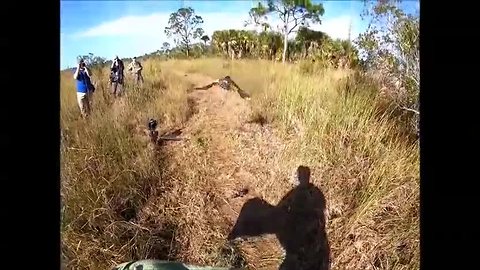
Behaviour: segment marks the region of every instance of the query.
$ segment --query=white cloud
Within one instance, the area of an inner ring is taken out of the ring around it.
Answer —
[[[321,31],[327,33],[330,37],[335,38],[347,39],[350,31],[351,31],[351,39],[355,38],[360,32],[359,27],[360,18],[356,19],[357,18],[347,15],[343,15],[329,19],[322,19],[321,24],[312,24],[309,28],[317,31]],[[280,31],[282,26],[279,18],[275,16],[268,20],[274,30]],[[296,36],[295,32],[289,35],[289,38],[292,38]],[[351,23],[351,29],[349,28]]]
[[[146,16],[131,16],[123,17],[113,21],[103,23],[73,35],[77,38],[109,36],[137,37],[152,38],[159,37],[162,39],[167,39],[164,33],[164,29],[167,24],[169,17],[169,13],[156,13]],[[202,14],[204,21],[203,28],[208,35],[212,35],[215,30],[232,29],[254,29],[253,26],[244,27],[244,23],[248,18],[247,14],[239,16],[238,13],[233,13],[219,12],[217,13],[206,13]],[[313,29],[325,32],[334,38],[347,38],[351,21],[351,17],[347,15],[343,15],[335,18],[322,21],[322,25],[312,25]],[[274,29],[280,25],[278,18],[274,17],[270,20]],[[352,30],[352,35],[355,29],[354,24]]]
[[[152,14],[148,16],[131,16],[123,17],[113,21],[103,23],[99,25],[93,27],[81,32],[74,34],[73,36],[78,38],[85,37],[114,36],[149,36],[157,34],[162,24],[165,24],[168,20],[168,14],[156,13],[158,14]]]
[[[120,55],[124,57],[130,57],[136,55],[141,55],[159,50],[164,42],[168,42],[173,46],[173,38],[168,38],[164,32],[164,28],[167,26],[170,13],[156,13],[146,16],[127,16],[111,21],[102,23],[98,25],[82,31],[69,35],[71,41],[76,42],[91,38],[97,38],[102,37],[107,38],[109,42],[104,43],[101,48],[87,42],[82,46],[83,50],[88,50],[96,52],[108,58],[116,55]],[[229,12],[219,12],[215,13],[202,13],[201,15],[204,20],[202,27],[207,35],[211,36],[215,30],[232,29],[243,29],[244,21],[248,18],[248,13],[242,16],[237,13]],[[119,41],[113,43],[110,41]]]
[[[347,15],[344,15],[327,20],[322,21],[322,24],[310,27],[315,30],[324,32],[334,39],[338,38],[343,39],[348,39],[349,33],[351,31],[351,38],[355,38],[358,34],[356,22],[351,16]],[[351,29],[350,28],[351,25]]]
[[[128,57],[153,52],[161,48],[163,42],[168,42],[173,46],[173,39],[169,38],[165,35],[164,30],[168,23],[169,13],[154,13],[147,16],[127,16],[111,21],[102,23],[98,25],[77,33],[71,34],[61,33],[61,48],[65,42],[78,42],[78,41],[92,38],[105,37],[109,41],[98,47],[100,41],[93,43],[85,42],[85,44],[77,54],[81,54],[85,51],[90,51],[108,58],[118,54],[124,57]],[[248,18],[248,14],[228,12],[218,12],[214,13],[201,13],[204,23],[202,27],[207,35],[211,36],[215,30],[236,29],[255,29],[255,26],[250,26],[244,27],[244,23]],[[348,34],[350,23],[350,17],[345,15],[329,19],[324,19],[321,25],[312,25],[312,29],[324,31],[333,38],[348,38]],[[358,29],[353,21],[351,38],[355,38],[358,33]],[[270,21],[273,27],[279,25],[279,20],[276,16],[272,16]],[[65,53],[64,49],[61,53]]]
[[[112,36],[149,37],[156,37],[160,36],[165,38],[164,29],[167,25],[169,17],[169,13],[156,13],[146,16],[131,16],[123,17],[113,21],[103,23],[73,35],[73,37],[79,38],[92,37]],[[202,27],[209,36],[216,30],[225,29],[239,29],[243,28],[243,22],[247,19],[246,16],[240,16],[236,13],[203,13],[201,15],[205,22]]]

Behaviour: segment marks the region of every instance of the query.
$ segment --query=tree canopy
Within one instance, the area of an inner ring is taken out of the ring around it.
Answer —
[[[296,30],[300,26],[308,27],[312,23],[317,24],[321,23],[320,17],[324,14],[324,9],[322,4],[313,4],[311,0],[279,0],[281,1],[268,0],[266,5],[259,2],[257,6],[251,9],[249,13],[252,19],[252,23],[265,25],[266,23],[260,19],[263,18],[267,18],[268,15],[273,14],[277,15],[283,24],[282,30],[284,47],[283,49],[282,62],[285,62],[288,48],[287,44],[288,42],[288,35]]]
[[[169,26],[165,27],[165,32],[168,37],[174,36],[175,43],[179,46],[185,49],[186,56],[188,57],[190,52],[191,46],[194,40],[200,37],[204,34],[204,30],[200,27],[203,22],[203,18],[195,13],[194,9],[190,7],[185,8],[180,8],[175,12],[170,14],[170,17],[168,22]]]

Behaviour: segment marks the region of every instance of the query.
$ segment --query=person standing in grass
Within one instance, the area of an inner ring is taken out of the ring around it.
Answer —
[[[128,68],[128,69],[134,76],[135,84],[139,85],[138,84],[140,81],[143,85],[144,80],[142,74],[143,67],[139,61],[138,62],[136,57],[133,57],[133,61],[130,64]]]
[[[115,96],[119,96],[123,90],[124,78],[124,64],[122,60],[117,56],[116,55],[111,66],[111,72],[110,81],[112,88],[112,94]]]
[[[91,113],[92,99],[93,93],[95,89],[91,81],[91,72],[85,63],[83,59],[81,59],[74,73],[74,80],[76,80],[77,95],[77,99],[80,110],[83,118],[85,118]]]

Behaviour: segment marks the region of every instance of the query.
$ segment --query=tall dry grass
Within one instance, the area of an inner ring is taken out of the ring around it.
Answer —
[[[214,78],[229,75],[245,90],[252,94],[253,120],[263,119],[280,132],[285,146],[278,165],[288,170],[300,164],[311,166],[316,173],[314,181],[325,193],[329,208],[328,232],[334,265],[332,269],[419,269],[419,146],[406,137],[378,94],[377,85],[363,75],[351,70],[322,70],[305,64],[289,65],[256,60],[230,61],[219,59],[201,59],[197,60],[145,61],[146,86],[142,89],[129,88],[122,102],[114,102],[106,91],[107,84],[102,83],[95,94],[94,113],[88,121],[80,120],[75,98],[75,91],[71,74],[62,74],[61,82],[62,170],[62,248],[67,266],[72,269],[98,269],[131,259],[152,258],[182,260],[192,263],[216,265],[233,265],[242,254],[224,241],[227,231],[214,210],[218,202],[205,197],[213,188],[208,179],[214,172],[204,164],[208,158],[208,145],[199,143],[197,147],[207,149],[183,158],[182,171],[173,171],[170,156],[161,153],[155,157],[148,149],[138,130],[150,116],[157,118],[164,130],[183,125],[191,113],[185,90],[191,85],[180,73],[201,73]],[[277,191],[268,191],[259,183],[257,192],[274,194],[272,200],[279,200],[284,188],[280,183]],[[107,79],[107,71],[96,71],[104,83]]]
[[[61,74],[61,186],[62,208],[62,252],[67,269],[107,269],[114,264],[134,258],[154,257],[167,258],[168,250],[176,221],[166,217],[154,225],[159,232],[152,232],[152,227],[144,227],[134,222],[137,211],[153,196],[158,196],[167,186],[162,182],[163,168],[167,164],[160,155],[156,156],[146,149],[148,139],[142,133],[150,116],[162,122],[160,129],[166,129],[170,126],[175,126],[185,121],[190,109],[185,94],[186,85],[174,75],[163,72],[154,73],[147,63],[145,75],[148,79],[145,84],[145,88],[136,88],[127,85],[124,98],[114,101],[107,84],[108,78],[108,70],[94,70],[94,78],[98,85],[93,100],[93,112],[90,118],[86,120],[80,119],[72,74],[68,73]]]

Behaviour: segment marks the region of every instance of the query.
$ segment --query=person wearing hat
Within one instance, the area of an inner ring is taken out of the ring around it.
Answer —
[[[122,90],[123,90],[124,76],[124,64],[122,60],[117,56],[116,55],[112,63],[111,68],[110,82],[112,86],[112,94],[115,96],[119,96]]]
[[[128,68],[129,71],[134,75],[135,83],[136,84],[137,84],[141,81],[142,85],[144,81],[142,74],[143,67],[140,62],[138,62],[136,57],[133,57],[133,61],[130,64]]]
[[[77,94],[77,98],[78,104],[80,108],[81,113],[84,118],[90,114],[91,110],[91,103],[92,95],[95,89],[91,81],[91,72],[87,66],[83,59],[80,59],[73,76],[76,81]]]

